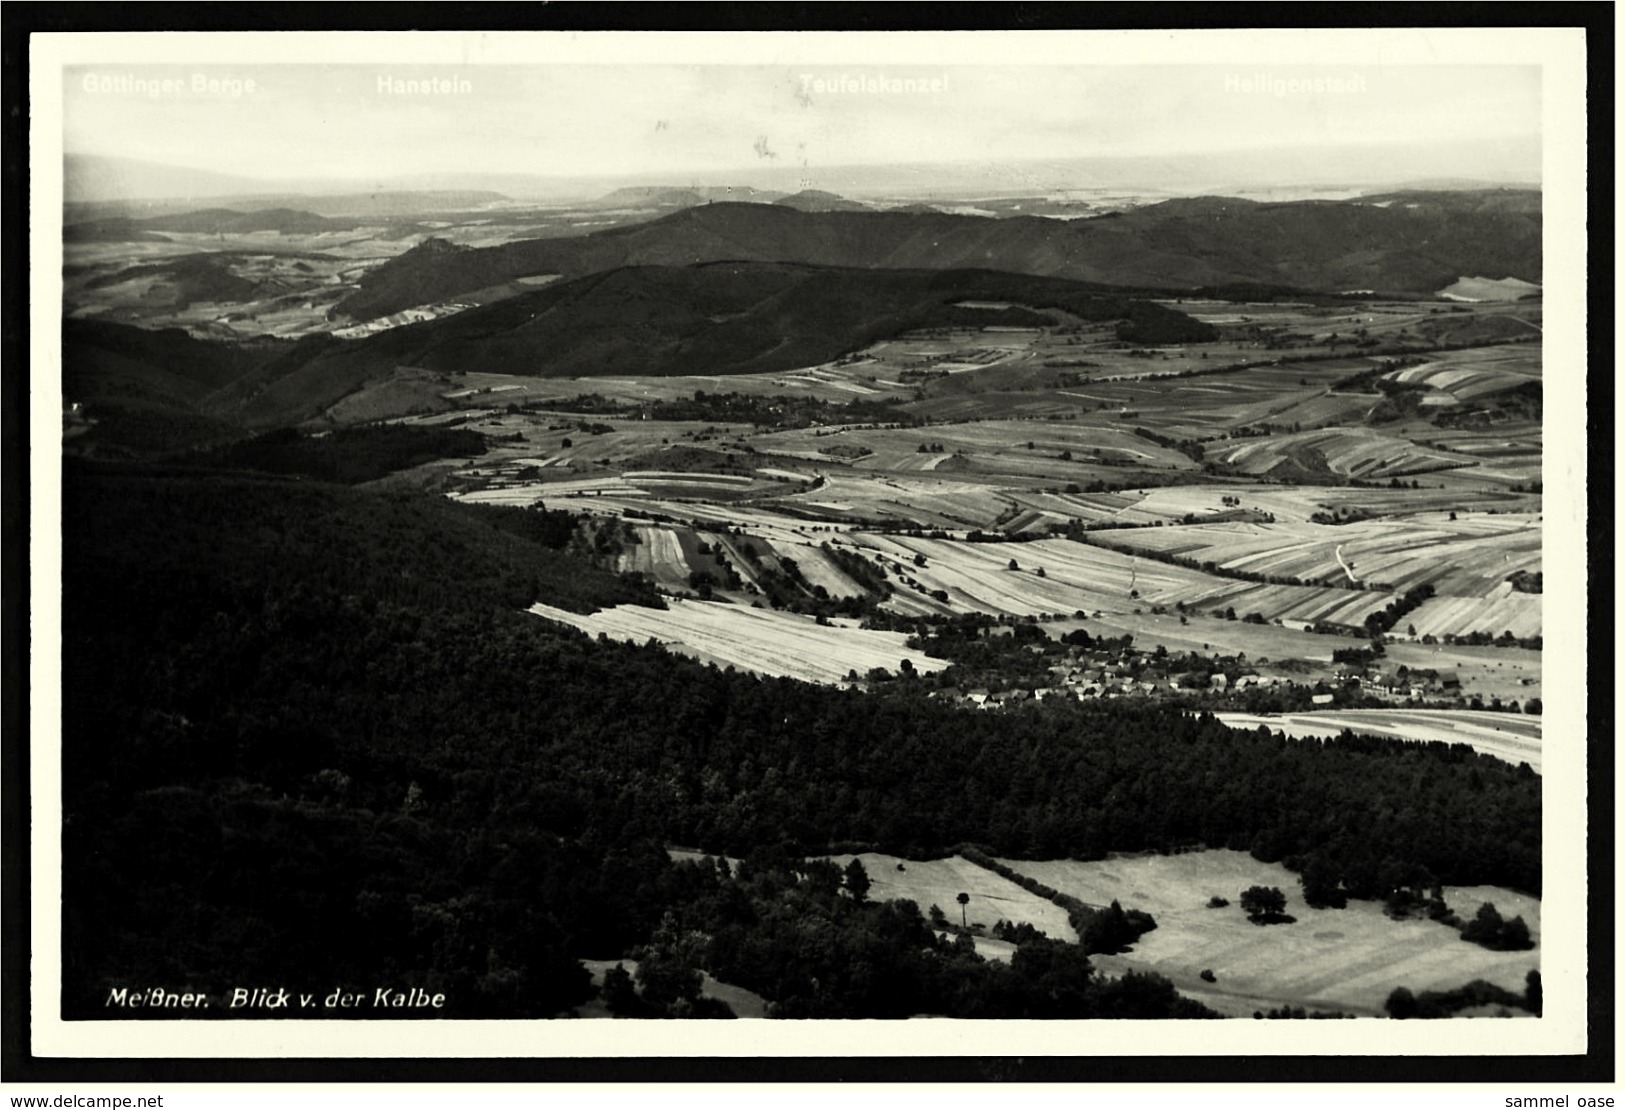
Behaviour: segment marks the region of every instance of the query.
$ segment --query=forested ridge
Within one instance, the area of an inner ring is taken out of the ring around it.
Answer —
[[[970,844],[1002,858],[1098,857],[1108,852],[1224,845],[1314,871],[1320,890],[1366,898],[1436,882],[1540,888],[1540,778],[1465,748],[1357,738],[1294,742],[1166,709],[1064,706],[990,716],[943,707],[907,678],[871,695],[706,668],[653,647],[596,642],[520,611],[533,600],[576,608],[658,600],[646,585],[599,571],[563,552],[569,532],[557,515],[471,508],[426,495],[372,492],[280,478],[69,463],[64,478],[64,1015],[99,1018],[110,986],[213,990],[262,979],[310,989],[412,985],[448,992],[454,1016],[536,1016],[568,1010],[590,991],[578,958],[618,958],[653,942],[668,915],[687,925],[689,959],[764,992],[785,1016],[872,1016],[884,989],[803,990],[815,973],[782,964],[807,937],[767,912],[763,883],[807,900],[803,923],[848,912],[791,859],[871,848],[918,859]],[[870,906],[830,927],[829,952],[863,949],[867,962],[913,970],[909,998],[930,1012],[1038,1015],[1036,950],[1010,978],[948,948],[921,964],[925,939],[902,911]],[[666,859],[668,842],[753,860],[754,873],[699,875]],[[1140,1016],[1179,1009],[1152,980],[1130,985],[1150,998]],[[1109,1009],[1108,1000],[1081,988],[1072,1006]]]

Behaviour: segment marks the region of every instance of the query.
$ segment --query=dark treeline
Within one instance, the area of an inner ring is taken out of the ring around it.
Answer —
[[[716,392],[697,390],[691,396],[639,402],[622,401],[591,393],[564,398],[537,400],[510,405],[514,411],[536,410],[545,412],[580,413],[662,421],[748,423],[763,427],[791,429],[822,425],[858,423],[891,424],[907,428],[925,422],[892,402],[859,398],[840,404],[810,396],[765,396],[734,391]]]
[[[652,647],[595,641],[519,611],[535,600],[577,608],[656,599],[647,585],[603,573],[555,549],[561,525],[419,495],[373,493],[299,481],[68,466],[64,482],[63,713],[65,1014],[98,1018],[112,986],[218,990],[255,977],[307,990],[398,985],[447,991],[460,1017],[558,1013],[587,996],[577,958],[618,958],[647,941],[678,897],[666,842],[744,857],[766,845],[796,856],[857,844],[924,858],[966,841],[1000,857],[1050,858],[1210,844],[1317,869],[1321,883],[1360,898],[1422,880],[1540,890],[1540,779],[1463,747],[1353,737],[1297,742],[1155,707],[1060,707],[996,715],[961,712],[927,699],[923,681],[900,678],[876,696],[705,668]]]
[[[635,950],[643,983],[638,1003],[660,1009],[642,1016],[694,1016],[700,966],[722,980],[754,991],[771,1000],[768,1015],[785,1018],[902,1018],[922,1014],[967,1018],[1081,1019],[1086,1018],[1189,1018],[1218,1016],[1196,1002],[1179,997],[1168,980],[1153,974],[1102,980],[1093,973],[1086,948],[1027,930],[1008,963],[980,959],[969,934],[941,937],[913,901],[870,902],[861,863],[844,871],[828,859],[807,859],[777,846],[757,849],[735,867],[714,858],[677,863],[669,871],[670,898],[651,940]]]
[[[273,474],[300,475],[343,484],[357,484],[442,458],[483,456],[487,449],[485,436],[466,428],[385,425],[339,428],[316,435],[289,428],[281,429],[192,456],[192,460],[206,467],[255,470]]]
[[[1116,899],[1106,907],[1092,906],[1073,896],[1038,881],[970,846],[961,846],[957,851],[962,857],[1003,877],[1059,906],[1068,913],[1068,920],[1085,952],[1111,954],[1132,951],[1131,947],[1143,934],[1157,928],[1151,914],[1133,909],[1125,911]],[[1007,936],[1018,941],[1023,937],[1022,929],[1035,931],[1029,924],[1019,928],[1005,930]]]
[[[1390,1017],[1401,1019],[1438,1019],[1452,1017],[1464,1009],[1495,1006],[1509,1015],[1512,1008],[1522,1009],[1538,1017],[1543,1010],[1543,989],[1539,970],[1531,970],[1526,977],[1526,989],[1521,995],[1484,980],[1475,980],[1461,987],[1445,991],[1424,991],[1418,996],[1406,987],[1397,987],[1385,1002],[1384,1008]]]

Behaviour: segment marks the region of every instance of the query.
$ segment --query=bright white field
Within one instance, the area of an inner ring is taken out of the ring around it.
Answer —
[[[653,638],[673,651],[721,667],[732,666],[766,675],[791,677],[813,682],[838,683],[854,668],[861,676],[877,666],[895,674],[902,659],[909,658],[919,673],[939,671],[949,665],[906,648],[906,634],[857,629],[839,624],[820,626],[810,618],[769,610],[712,602],[672,599],[666,611],[625,604],[585,616],[537,603],[528,609],[533,614],[581,629],[593,637],[601,633],[621,642],[644,643]]]
[[[954,610],[1017,615],[1101,610],[1108,611],[1181,603],[1202,611],[1233,607],[1239,616],[1257,611],[1266,619],[1330,620],[1359,626],[1368,614],[1390,601],[1386,594],[1333,588],[1258,584],[1221,577],[1097,547],[1059,539],[1020,544],[987,544],[854,532],[850,540],[910,566],[909,572],[928,590],[944,589]],[[911,565],[916,554],[925,556],[928,565],[920,569]],[[1016,571],[1007,567],[1012,558],[1019,563]]]
[[[1296,738],[1336,736],[1346,729],[1361,733],[1411,740],[1467,744],[1478,751],[1514,764],[1526,761],[1535,772],[1541,771],[1541,717],[1488,711],[1397,709],[1363,709],[1293,713],[1265,716],[1244,713],[1222,712],[1214,714],[1227,725],[1250,730],[1259,726]]]
[[[1431,449],[1366,428],[1338,428],[1274,436],[1250,440],[1209,452],[1209,457],[1252,475],[1263,475],[1294,451],[1309,449],[1318,450],[1333,473],[1371,479],[1385,479],[1429,471],[1475,465],[1470,457]]]
[[[1225,569],[1314,581],[1345,580],[1350,569],[1357,581],[1383,583],[1402,591],[1427,582],[1441,595],[1482,598],[1500,587],[1515,572],[1541,569],[1541,526],[1532,515],[1475,515],[1464,521],[1381,520],[1331,526],[1295,522],[1268,524],[1232,522],[1164,528],[1121,530],[1103,538],[1115,545],[1211,562]]]
[[[1539,967],[1540,901],[1496,887],[1445,887],[1445,900],[1458,915],[1469,919],[1483,902],[1493,903],[1504,917],[1522,916],[1538,945],[1534,951],[1499,954],[1462,941],[1456,930],[1430,921],[1390,921],[1375,903],[1353,902],[1344,910],[1313,910],[1302,904],[1297,877],[1279,864],[1264,864],[1239,851],[1211,850],[1172,856],[1135,856],[1088,862],[1004,860],[1014,870],[1094,905],[1118,903],[1151,913],[1159,925],[1124,956],[1092,956],[1096,968],[1108,975],[1151,970],[1170,978],[1182,992],[1231,1017],[1288,1005],[1366,1015],[1378,1014],[1392,988],[1447,990],[1481,978],[1520,993],[1528,970]],[[858,855],[871,879],[870,900],[913,900],[924,916],[936,904],[956,925],[960,920],[957,893],[969,893],[966,920],[989,927],[999,920],[1030,923],[1054,939],[1077,940],[1061,908],[960,857],[922,862],[879,853]],[[1254,926],[1239,907],[1239,892],[1254,884],[1279,888],[1287,897],[1287,912],[1299,919],[1293,924]],[[986,958],[1009,961],[1013,945],[978,936],[977,951]],[[1228,908],[1207,909],[1213,894],[1229,899]],[[700,858],[698,853],[673,849],[672,858]],[[844,869],[853,855],[827,857]],[[1210,968],[1218,980],[1210,985],[1199,977]]]
[[[1542,286],[1511,277],[1499,279],[1474,276],[1464,276],[1448,287],[1440,291],[1440,296],[1448,299],[1466,301],[1514,301],[1524,296],[1541,292]]]
[[[1314,910],[1303,905],[1296,876],[1278,864],[1260,863],[1241,851],[1215,850],[1172,856],[1125,857],[1099,861],[1007,861],[1015,870],[1090,903],[1119,902],[1151,913],[1159,924],[1126,955],[1092,957],[1098,968],[1111,975],[1130,969],[1155,971],[1171,979],[1179,990],[1227,1014],[1249,1017],[1254,1010],[1289,1005],[1376,1015],[1393,988],[1445,990],[1482,978],[1521,993],[1527,971],[1540,965],[1539,950],[1500,954],[1466,942],[1449,926],[1422,920],[1391,921],[1376,903],[1351,902],[1347,909]],[[1539,945],[1539,906],[1536,900],[1495,888],[1446,888],[1446,901],[1462,917],[1470,917],[1482,901],[1493,902],[1506,917],[1521,913]],[[1253,885],[1277,887],[1287,895],[1287,913],[1297,917],[1295,924],[1251,925],[1239,905],[1239,892]],[[1211,895],[1226,897],[1232,904],[1222,909],[1206,908]],[[1203,969],[1212,969],[1217,982],[1209,984],[1199,977]]]
[[[1540,635],[1542,628],[1542,595],[1514,592],[1508,584],[1484,598],[1438,597],[1430,599],[1406,617],[1407,624],[1415,626],[1418,636],[1431,634],[1440,637],[1480,630],[1500,634],[1507,630],[1517,637],[1524,638]]]

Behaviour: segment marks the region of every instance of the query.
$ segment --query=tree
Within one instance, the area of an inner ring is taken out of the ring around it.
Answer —
[[[1346,906],[1346,898],[1341,889],[1341,878],[1335,866],[1323,856],[1317,855],[1310,858],[1300,877],[1305,904],[1315,908],[1341,908]]]
[[[1525,950],[1534,947],[1527,925],[1520,915],[1514,917],[1505,923],[1501,932],[1500,941],[1500,947],[1505,950],[1512,951]]]
[[[962,925],[966,925],[968,920],[966,908],[970,899],[969,893],[961,892],[956,896],[956,901],[960,904],[962,911]]]
[[[1240,904],[1243,909],[1256,923],[1284,913],[1286,902],[1285,896],[1279,888],[1259,886],[1253,886],[1240,893]]]
[[[867,894],[871,886],[871,881],[860,860],[854,857],[847,866],[844,873],[844,884],[855,902],[862,904],[866,899]]]
[[[1462,929],[1462,939],[1490,948],[1495,948],[1505,924],[1493,903],[1481,903],[1473,920]]]
[[[1019,563],[1013,558],[1008,561],[1008,569],[1012,571],[1019,570]]]
[[[618,963],[605,972],[602,990],[602,996],[610,1012],[616,1016],[635,1017],[642,1015],[643,1007],[634,987],[632,977],[623,964]]]
[[[1407,987],[1396,987],[1385,1001],[1384,1008],[1391,1018],[1400,1019],[1416,1018],[1418,1011],[1418,1004],[1414,995]]]

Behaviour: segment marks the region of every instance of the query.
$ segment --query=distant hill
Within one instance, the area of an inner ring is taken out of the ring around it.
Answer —
[[[198,341],[177,330],[158,332],[108,323],[70,321],[63,326],[67,397],[117,409],[134,399],[143,409],[164,408],[235,429],[274,428],[314,418],[351,393],[405,365],[446,373],[486,371],[545,376],[732,374],[789,370],[825,362],[902,331],[928,327],[1030,326],[1064,314],[1094,321],[1119,320],[1124,339],[1149,343],[1211,340],[1212,329],[1173,309],[1107,289],[1059,279],[981,271],[856,270],[773,263],[716,263],[689,267],[629,267],[562,282],[479,308],[349,342],[325,336],[243,345]],[[430,243],[414,250],[453,266],[465,253]],[[1000,311],[959,307],[967,299],[1022,306]]]
[[[825,191],[813,189],[806,189],[792,195],[780,198],[772,203],[806,212],[857,211],[872,211],[872,206]]]
[[[674,187],[676,186],[650,185],[618,188],[592,202],[589,207],[609,209],[628,208],[686,208],[718,202],[757,203],[774,203],[784,194],[741,185]]]
[[[608,209],[662,207],[691,207],[705,202],[705,198],[694,190],[667,186],[630,186],[617,189],[589,203],[588,207]]]
[[[974,267],[1099,283],[1175,290],[1251,282],[1327,291],[1366,289],[1395,294],[1432,292],[1467,274],[1493,273],[1539,283],[1541,276],[1541,223],[1538,192],[1508,190],[1487,201],[1484,194],[1418,193],[1403,203],[1316,201],[1269,203],[1210,197],[1181,199],[1090,219],[1062,220],[1019,216],[1000,220],[922,212],[803,212],[783,205],[717,203],[685,209],[652,221],[568,239],[528,240],[486,248],[432,263],[397,257],[362,276],[359,290],[335,306],[334,313],[365,320],[532,274],[555,273],[570,278],[632,265],[683,265],[726,260],[789,262],[856,268],[948,269]]]
[[[1389,184],[1381,189],[1371,189],[1371,194],[1425,191],[1446,191],[1457,192],[1480,191],[1502,191],[1539,192],[1527,187],[1510,186],[1506,183],[1481,179],[1458,177],[1431,177]]]
[[[235,256],[222,254],[199,253],[137,265],[92,279],[86,288],[93,289],[122,283],[136,278],[153,277],[164,279],[172,290],[172,307],[182,308],[197,302],[227,303],[247,301],[266,294],[261,284],[237,275],[229,268]]]
[[[1066,280],[977,271],[847,270],[774,263],[716,263],[690,267],[632,267],[579,279],[421,325],[384,332],[368,342],[368,358],[387,353],[385,361],[437,370],[483,370],[544,376],[730,374],[787,370],[824,362],[901,331],[927,327],[1033,323],[1030,312],[1008,322],[992,311],[955,308],[957,300],[985,300],[1039,308],[1053,307],[1093,321],[1126,319],[1133,336],[1148,343],[1211,340],[1212,330],[1169,308],[1117,296]]]
[[[193,212],[140,219],[120,217],[69,224],[63,232],[65,242],[151,239],[158,233],[239,234],[270,231],[286,234],[312,234],[354,226],[346,221],[335,221],[306,211],[284,208],[250,211],[222,208],[211,208]]]
[[[140,454],[228,440],[241,434],[234,420],[209,412],[208,397],[282,352],[282,345],[252,346],[201,342],[178,329],[152,330],[102,322],[68,320],[62,325],[63,401],[83,405],[96,422],[94,440],[103,452]]]
[[[403,188],[398,184],[314,180],[252,178],[134,159],[70,153],[64,156],[64,200],[71,222],[89,218],[175,214],[197,208],[200,201],[229,199],[231,208],[242,211],[289,207],[325,216],[396,216],[483,206],[509,199],[505,194],[487,189]]]

